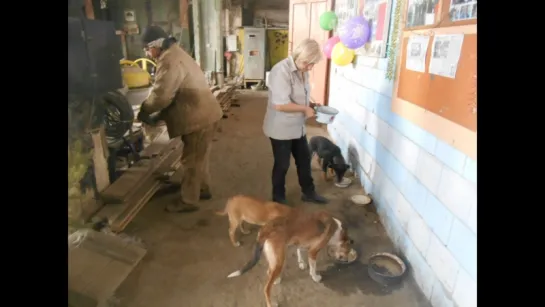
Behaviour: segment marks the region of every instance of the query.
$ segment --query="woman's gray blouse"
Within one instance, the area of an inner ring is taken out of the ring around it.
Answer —
[[[275,110],[272,105],[280,105],[287,104],[291,102],[301,105],[309,106],[309,95],[310,89],[308,80],[309,74],[305,71],[305,81],[303,81],[301,73],[299,73],[291,56],[275,64],[269,73],[268,88],[268,103],[263,125],[263,130],[266,136],[274,139],[283,140],[297,139],[306,134],[305,121],[305,113],[301,112],[288,113]]]

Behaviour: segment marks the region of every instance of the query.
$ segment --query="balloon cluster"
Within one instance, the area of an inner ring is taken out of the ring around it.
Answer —
[[[319,21],[321,28],[326,31],[337,30],[337,35],[332,36],[323,46],[323,51],[327,58],[332,60],[336,65],[343,66],[349,64],[353,61],[355,54],[354,50],[363,46],[368,42],[371,33],[368,21],[363,16],[356,16],[351,18],[339,27],[337,27],[338,19],[335,13],[331,11],[327,11],[322,14]]]

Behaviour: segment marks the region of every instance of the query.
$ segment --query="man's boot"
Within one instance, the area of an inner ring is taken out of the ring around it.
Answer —
[[[199,210],[199,207],[194,205],[184,203],[180,200],[177,201],[172,203],[167,204],[166,208],[165,206],[165,211],[172,213],[187,213],[194,212]]]

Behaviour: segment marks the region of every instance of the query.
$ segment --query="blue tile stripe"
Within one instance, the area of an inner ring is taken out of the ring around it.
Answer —
[[[450,226],[441,224],[439,218],[444,212],[452,217],[454,223],[465,225],[456,218],[448,208],[432,195],[422,183],[418,179],[408,172],[404,166],[387,149],[382,146],[378,140],[364,130],[363,133],[356,128],[359,126],[353,118],[345,112],[341,112],[337,117],[336,121],[328,128],[328,132],[345,154],[348,146],[348,140],[342,137],[334,129],[342,129],[345,133],[354,137],[356,141],[376,162],[383,171],[384,175],[388,177],[413,208],[423,219],[434,234],[446,245],[450,231]],[[357,171],[362,184],[367,192],[373,194],[378,206],[388,208],[395,204],[388,204],[386,197],[381,190],[380,186],[370,180],[361,168]],[[471,261],[471,256],[465,254],[463,246],[459,244],[452,246],[447,246],[451,251],[462,267],[468,271],[472,277],[476,278],[476,267]],[[404,178],[401,183],[398,178]],[[359,131],[359,138],[355,136]],[[395,221],[399,222],[396,216]],[[391,218],[390,213],[387,218]],[[472,233],[472,238],[476,235]],[[385,214],[390,211],[384,211]]]
[[[384,226],[387,232],[397,248],[408,257],[411,264],[414,270],[421,271],[423,270],[427,272],[425,276],[438,280],[436,274],[429,267],[424,256],[415,246],[407,232],[403,228],[399,220],[393,210],[394,206],[386,202],[385,196],[380,193],[379,186],[371,181],[361,167],[357,171],[362,184],[367,192],[373,194],[379,215]],[[335,129],[344,129],[336,125],[327,128],[330,135],[337,143],[339,147],[343,147],[347,146],[347,141],[340,136]]]
[[[440,161],[471,182],[476,183],[476,161],[472,159],[455,148],[446,143],[427,131],[419,127],[410,121],[396,114],[391,111],[391,97],[383,95],[363,86],[358,86],[358,95],[357,104],[366,108],[368,112],[374,113],[379,118],[395,129],[400,133],[432,155],[437,157]],[[338,92],[332,89],[331,96],[343,96],[342,90]],[[331,106],[336,107],[342,103],[332,99]],[[359,124],[351,127],[359,127],[363,130],[362,124]],[[341,111],[339,116],[350,113]],[[349,102],[343,100],[342,104],[349,103]],[[343,81],[349,81],[343,77]],[[336,82],[342,81],[338,80]]]

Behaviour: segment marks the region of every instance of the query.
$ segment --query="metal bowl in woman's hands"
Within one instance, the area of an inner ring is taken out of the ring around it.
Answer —
[[[339,112],[337,109],[327,106],[320,106],[322,105],[315,107],[316,117],[316,121],[323,124],[332,124],[336,116]]]

